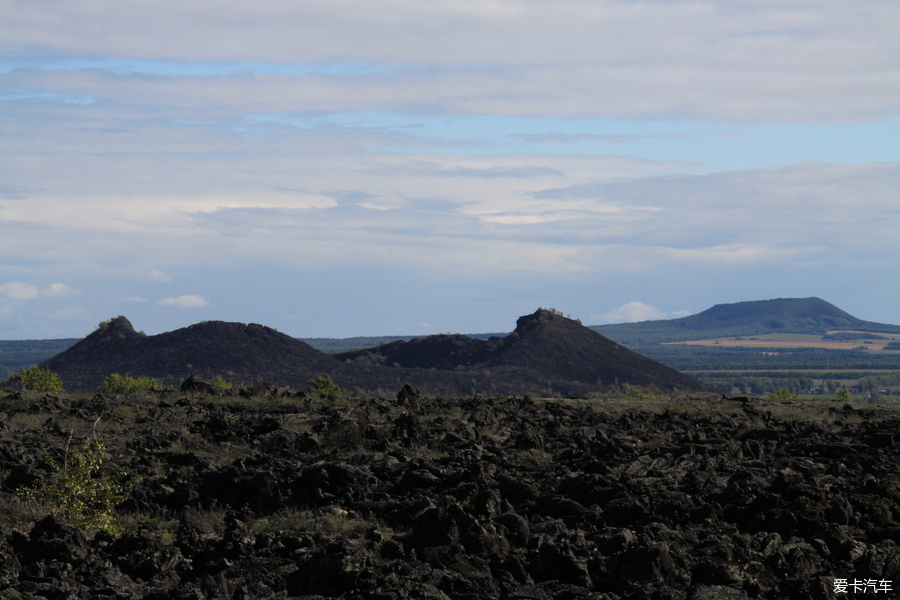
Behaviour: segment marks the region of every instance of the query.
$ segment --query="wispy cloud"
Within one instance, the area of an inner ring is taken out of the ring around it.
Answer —
[[[690,315],[692,311],[684,310],[679,310],[668,312],[661,310],[655,306],[637,301],[631,301],[606,313],[602,313],[592,314],[590,318],[592,324],[607,324],[628,323],[678,318]]]
[[[156,282],[165,283],[170,283],[174,281],[171,277],[164,272],[158,269],[151,269],[148,274],[147,278],[152,281]]]
[[[80,321],[86,318],[89,314],[86,308],[79,306],[69,306],[50,312],[47,316],[52,319],[65,321],[72,320]]]
[[[516,1],[426,3],[400,0],[390,7],[355,0],[297,3],[136,2],[101,7],[84,1],[0,2],[0,267],[1,331],[50,331],[46,315],[66,309],[61,298],[75,293],[91,318],[102,319],[111,298],[160,326],[181,326],[191,313],[163,307],[205,307],[222,317],[252,319],[259,304],[275,315],[308,315],[320,303],[357,317],[317,316],[314,326],[344,328],[349,336],[394,312],[408,330],[423,322],[453,328],[411,305],[444,306],[463,325],[485,310],[534,310],[549,287],[594,316],[636,299],[666,315],[692,303],[685,296],[749,293],[828,295],[835,281],[856,281],[884,292],[876,296],[837,290],[849,301],[896,311],[898,239],[898,78],[900,4],[887,2],[676,2],[532,3]],[[190,282],[217,303],[195,295],[159,299],[159,285]],[[367,304],[380,288],[407,290],[403,307],[392,292]]]
[[[10,283],[0,284],[0,295],[20,301],[29,300],[37,297],[40,295],[48,297],[66,297],[72,294],[74,290],[68,286],[62,283],[53,283],[41,289],[36,286],[27,283],[19,282],[8,282]]]
[[[40,91],[20,89],[14,89],[0,95],[0,101],[17,102],[39,102],[84,105],[96,103],[96,99],[86,96],[81,96],[62,94],[51,91]]]
[[[600,315],[592,315],[593,319],[606,323],[624,323],[664,319],[669,316],[655,306],[636,301],[631,301],[607,313]]]
[[[67,297],[72,294],[74,290],[68,286],[62,283],[53,283],[42,289],[42,294],[46,296],[57,297]]]
[[[436,175],[455,177],[473,177],[496,178],[522,178],[553,175],[558,176],[564,175],[559,170],[544,166],[542,167],[529,167],[503,168],[499,167],[488,169],[477,169],[460,167],[456,167],[449,169],[435,172]]]
[[[10,283],[0,284],[0,294],[15,300],[28,300],[38,296],[39,292],[38,287],[20,282],[8,282]]]
[[[521,143],[542,144],[568,144],[584,142],[606,142],[616,144],[631,144],[639,141],[669,139],[676,139],[688,137],[684,134],[667,133],[653,134],[639,134],[635,133],[623,134],[605,134],[548,132],[536,134],[517,134],[512,137]]]
[[[674,3],[638,5],[620,0],[592,8],[573,0],[548,6],[503,0],[487,12],[470,3],[427,4],[403,2],[386,11],[380,5],[348,0],[322,4],[272,3],[263,11],[254,6],[230,6],[225,17],[209,18],[223,11],[217,3],[207,0],[186,5],[170,2],[156,3],[153,10],[95,8],[80,2],[55,2],[56,25],[45,20],[46,5],[19,4],[0,27],[1,50],[21,55],[29,50],[50,54],[49,60],[24,56],[21,69],[7,72],[8,77],[48,81],[56,75],[95,78],[90,88],[116,104],[127,96],[152,98],[166,91],[171,106],[222,107],[225,99],[253,106],[252,112],[287,112],[301,105],[309,109],[415,107],[474,114],[540,114],[644,116],[681,114],[689,118],[799,120],[879,118],[896,107],[889,87],[900,45],[891,24],[900,16],[894,3],[786,2],[775,6],[764,3]],[[62,90],[58,82],[42,86],[23,81],[15,88]],[[82,96],[79,86],[71,84],[58,93]],[[110,56],[107,67],[86,57]],[[95,28],[105,35],[84,35]],[[178,60],[152,61],[164,55]],[[101,86],[103,77],[117,85]]]
[[[210,306],[209,302],[201,296],[195,295],[184,295],[177,297],[171,297],[161,300],[158,304],[162,306],[171,306],[185,308],[194,308]]]

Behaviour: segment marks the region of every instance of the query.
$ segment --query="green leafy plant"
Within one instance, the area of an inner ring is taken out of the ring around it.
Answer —
[[[145,390],[163,390],[164,386],[161,380],[144,376],[134,377],[129,374],[123,375],[117,373],[113,373],[106,378],[97,391],[99,393],[109,395],[134,393]]]
[[[774,390],[768,395],[768,399],[777,401],[794,400],[799,399],[799,395],[795,393],[787,388],[779,387]]]
[[[663,394],[655,394],[644,391],[637,387],[626,384],[625,387],[626,394],[628,397],[642,399],[657,399],[667,397]]]
[[[841,402],[848,403],[853,402],[853,397],[851,393],[848,389],[844,388],[836,389],[835,396],[836,400]]]
[[[33,391],[43,392],[56,391],[63,391],[63,385],[58,375],[50,370],[35,365],[30,367],[21,369],[19,372],[9,378],[10,382],[20,385],[23,389]]]
[[[227,390],[232,390],[233,386],[230,382],[226,381],[223,377],[219,375],[215,375],[208,381],[211,385]]]
[[[310,379],[306,382],[310,385],[310,392],[317,395],[327,397],[334,397],[339,396],[344,392],[329,376],[321,375],[315,378]]]
[[[50,458],[52,472],[39,479],[34,485],[21,487],[17,490],[27,501],[36,519],[39,513],[47,513],[62,517],[70,524],[90,532],[104,530],[114,534],[121,533],[121,528],[115,521],[115,506],[130,499],[130,491],[123,474],[100,476],[105,448],[104,443],[95,441],[71,451],[67,451],[61,464]]]

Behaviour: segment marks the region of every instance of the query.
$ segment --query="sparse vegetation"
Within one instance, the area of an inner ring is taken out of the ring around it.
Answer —
[[[129,374],[122,375],[117,373],[113,373],[106,378],[102,385],[98,388],[97,392],[104,395],[130,394],[148,390],[160,390],[164,389],[164,383],[159,379],[143,376],[134,377]]]
[[[253,520],[249,524],[250,530],[254,533],[273,533],[286,530],[302,532],[317,533],[329,538],[360,536],[372,528],[378,528],[388,538],[394,534],[390,529],[351,514],[342,509],[335,508],[329,511],[285,510],[269,516]]]
[[[307,383],[310,385],[310,392],[317,395],[330,398],[339,396],[343,394],[343,391],[329,376],[321,375],[315,378],[309,379]]]
[[[33,485],[20,488],[18,492],[25,498],[36,520],[43,514],[52,514],[60,516],[70,523],[88,532],[103,530],[113,533],[121,533],[121,526],[115,522],[115,506],[130,499],[129,488],[122,474],[105,476],[100,474],[105,446],[102,442],[93,441],[66,453],[61,464],[50,458],[51,473],[42,477]]]
[[[21,370],[17,373],[9,378],[10,382],[17,384],[24,390],[42,392],[63,391],[63,385],[58,375],[50,370],[35,365]]]
[[[209,383],[212,385],[221,388],[225,390],[232,390],[233,386],[230,382],[226,381],[221,375],[216,375],[209,379]]]
[[[559,310],[555,308],[549,307],[540,307],[538,311],[544,311],[550,314],[555,316],[562,317],[574,320],[581,325],[581,321],[576,319],[572,319],[572,314],[566,314]]]
[[[625,392],[628,397],[633,398],[664,398],[667,396],[664,394],[655,393],[646,392],[635,386],[625,384]]]
[[[795,400],[799,399],[799,395],[790,390],[786,388],[777,388],[768,395],[768,400],[781,401],[786,401]]]

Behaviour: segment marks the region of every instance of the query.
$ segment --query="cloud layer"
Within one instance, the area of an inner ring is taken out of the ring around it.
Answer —
[[[523,1],[421,3],[410,1],[267,2],[265,7],[211,2],[132,2],[116,6],[60,1],[37,4],[5,1],[2,52],[36,55],[13,75],[13,89],[55,94],[71,103],[121,103],[126,96],[152,98],[165,94],[171,109],[219,116],[231,112],[269,113],[296,110],[396,110],[411,106],[474,114],[523,114],[644,116],[666,114],[733,120],[873,119],[896,109],[896,58],[900,53],[895,27],[900,11],[894,3],[869,1],[859,3],[798,1],[782,2],[588,2],[577,0],[547,4]],[[93,67],[88,75],[71,73],[80,63]],[[43,55],[62,68],[48,70]]]
[[[187,308],[197,308],[209,306],[210,304],[207,300],[200,296],[196,295],[183,295],[178,297],[170,297],[162,299],[159,303],[160,306],[165,306]]]
[[[548,304],[580,317],[656,318],[721,302],[794,295],[821,296],[866,319],[900,322],[892,295],[900,291],[898,268],[900,92],[900,4],[885,2],[734,2],[514,1],[421,3],[408,0],[246,4],[147,2],[102,5],[79,0],[38,3],[0,0],[0,151],[0,337],[82,335],[89,324],[124,312],[149,320],[137,326],[150,332],[185,325],[198,316],[279,324],[302,336],[413,332],[420,322],[456,331],[507,330],[517,314]]]

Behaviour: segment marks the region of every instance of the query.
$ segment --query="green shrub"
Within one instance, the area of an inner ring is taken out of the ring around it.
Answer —
[[[209,381],[210,384],[216,387],[224,389],[229,390],[233,389],[233,385],[222,377],[218,375],[214,375]]]
[[[146,390],[163,390],[164,386],[161,380],[144,376],[134,377],[129,374],[123,375],[117,373],[113,373],[106,378],[96,392],[107,395],[124,394],[134,393]]]
[[[658,399],[667,397],[663,394],[656,394],[645,392],[639,388],[626,383],[625,388],[626,395],[631,398],[644,399]]]
[[[799,395],[787,388],[779,387],[774,390],[768,395],[768,399],[777,401],[794,400],[799,399]]]
[[[58,375],[50,370],[35,365],[30,367],[21,369],[19,372],[9,378],[10,382],[20,385],[25,390],[42,392],[57,391],[63,391],[63,385]]]
[[[310,385],[310,392],[314,394],[326,397],[333,397],[340,396],[344,391],[328,376],[322,375],[313,379],[309,379],[307,383]]]
[[[121,529],[115,522],[115,506],[130,499],[129,487],[124,480],[124,474],[100,476],[105,445],[100,442],[93,442],[67,453],[62,464],[50,459],[53,471],[40,479],[32,486],[21,487],[17,490],[28,502],[36,519],[39,513],[52,514],[63,518],[70,524],[89,532],[104,530],[116,534],[121,533]]]
[[[844,388],[836,389],[835,396],[836,400],[842,402],[846,403],[850,403],[853,401],[853,397],[851,393],[848,389]]]

